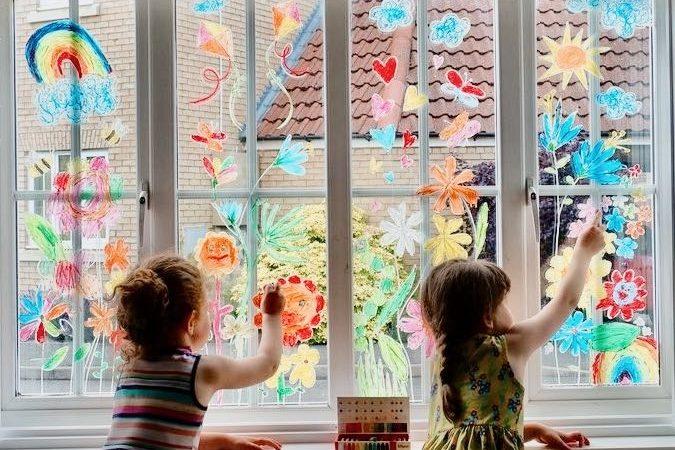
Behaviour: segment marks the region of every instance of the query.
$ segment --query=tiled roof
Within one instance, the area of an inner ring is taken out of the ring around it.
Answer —
[[[467,108],[442,93],[439,86],[444,83],[446,70],[453,68],[470,77],[487,95],[476,108],[467,110],[471,117],[481,123],[483,135],[493,135],[496,127],[494,89],[494,13],[484,0],[465,0],[457,3],[444,0],[429,0],[429,21],[437,20],[451,12],[471,20],[471,29],[460,45],[452,49],[429,43],[429,130],[435,136],[450,120]],[[409,54],[408,74],[401,73],[407,84],[417,84],[417,40],[414,31],[408,39],[400,39],[402,33],[381,33],[367,15],[380,0],[362,0],[352,3],[352,57],[351,61],[352,131],[355,136],[368,136],[368,131],[377,125],[371,115],[370,101],[374,93],[382,93],[385,85],[371,68],[375,57],[384,60],[391,54]],[[315,23],[313,34],[296,61],[310,72],[303,78],[286,80],[285,85],[294,101],[295,111],[292,121],[282,130],[275,129],[286,117],[288,105],[286,98],[275,91],[267,91],[268,100],[259,114],[258,138],[274,139],[290,133],[307,138],[322,136],[324,128],[323,117],[323,34],[319,24]],[[627,129],[637,133],[649,130],[650,110],[649,29],[638,29],[634,37],[623,40],[611,30],[600,30],[599,45],[611,49],[601,55],[602,91],[613,85],[635,93],[642,104],[642,112],[624,119],[609,121],[603,115],[601,121],[603,131]],[[585,39],[588,34],[587,18],[586,14],[573,14],[566,10],[564,1],[559,0],[540,0],[538,4],[537,31],[539,36],[546,35],[557,41],[562,38],[565,24],[569,22],[573,36],[583,28]],[[583,124],[587,130],[590,104],[586,90],[574,76],[565,91],[564,108],[568,111],[576,109]],[[406,129],[417,132],[417,116],[414,112],[402,113],[397,126],[399,133]],[[560,91],[561,75],[538,83],[538,93],[541,97],[556,86]],[[537,43],[538,61],[537,65],[538,77],[547,69],[539,57],[547,53],[546,45],[540,38]],[[444,57],[439,71],[433,67],[432,59],[436,55]]]

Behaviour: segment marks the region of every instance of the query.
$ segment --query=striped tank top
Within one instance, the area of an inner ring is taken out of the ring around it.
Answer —
[[[123,450],[138,449],[159,450],[171,449],[190,450],[198,448],[200,430],[207,407],[200,404],[195,394],[195,377],[200,355],[194,355],[187,349],[178,349],[172,354],[158,360],[148,360],[138,359],[128,364],[120,377],[114,399],[113,418],[110,432],[103,450]]]

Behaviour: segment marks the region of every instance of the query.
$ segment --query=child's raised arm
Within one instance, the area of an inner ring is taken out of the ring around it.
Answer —
[[[265,286],[265,297],[261,306],[263,314],[262,335],[256,356],[237,360],[220,356],[210,355],[202,357],[198,367],[196,379],[197,395],[200,400],[211,395],[219,389],[237,389],[257,384],[271,377],[276,371],[280,362],[282,347],[282,337],[281,314],[284,308],[285,301],[276,284]]]
[[[575,246],[572,260],[554,298],[537,314],[533,317],[515,324],[507,334],[510,355],[517,360],[526,361],[532,353],[546,343],[554,332],[558,330],[578,304],[585,283],[590,262],[594,255],[604,248],[604,229],[601,224],[601,214],[597,213],[594,221],[579,237]]]

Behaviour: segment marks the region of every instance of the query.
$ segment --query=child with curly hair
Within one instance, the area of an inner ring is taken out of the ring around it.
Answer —
[[[262,337],[256,356],[234,361],[224,356],[195,354],[193,350],[202,349],[209,337],[210,323],[203,278],[199,270],[185,259],[177,256],[157,256],[137,267],[115,290],[118,324],[126,335],[126,343],[122,350],[125,362],[114,398],[113,421],[104,449],[138,449],[261,450],[265,448],[281,449],[280,444],[273,440],[241,437],[219,433],[201,433],[202,421],[212,396],[219,390],[243,388],[264,381],[275,373],[281,358],[282,332],[280,316],[284,306],[284,299],[276,285],[267,285],[262,305],[263,317]]]

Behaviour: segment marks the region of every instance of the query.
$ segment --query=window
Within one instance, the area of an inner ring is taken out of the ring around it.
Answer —
[[[363,395],[409,395],[413,401],[424,402],[427,397],[429,377],[427,359],[434,355],[433,340],[422,329],[417,287],[430,267],[448,259],[462,257],[497,259],[496,220],[498,208],[495,89],[494,10],[492,1],[447,2],[430,0],[425,8],[412,2],[367,2],[356,0],[352,2],[351,26],[352,40],[351,74],[352,131],[353,283],[355,342],[355,372],[357,391]],[[432,186],[459,175],[467,195],[455,204],[446,203],[431,187],[423,188],[427,197],[416,196],[421,186]],[[448,26],[457,28],[452,36],[440,32]]]
[[[119,361],[114,352],[118,334],[106,300],[107,294],[137,257],[136,163],[137,155],[134,129],[136,114],[135,71],[123,68],[135,66],[135,51],[132,1],[119,3],[119,11],[110,11],[110,16],[65,19],[49,24],[34,24],[26,21],[28,12],[34,9],[34,1],[15,1],[16,80],[16,171],[18,334],[17,392],[19,396],[108,394],[114,386],[115,372]],[[71,88],[83,94],[82,102],[76,104],[59,101]],[[123,12],[129,19],[125,25],[112,27],[109,18]],[[69,39],[80,39],[84,44],[69,52]],[[60,66],[50,66],[50,58],[58,58],[63,55]],[[34,56],[24,57],[26,47],[36,49]]]
[[[246,1],[231,1],[227,9],[220,8],[218,2],[176,2],[178,146],[178,232],[182,254],[197,262],[213,285],[211,296],[213,339],[205,352],[242,357],[255,351],[260,301],[258,294],[265,284],[278,280],[289,302],[288,322],[284,329],[284,352],[279,372],[260,386],[214,398],[214,405],[259,406],[328,403],[326,271],[326,177],[323,114],[323,7],[319,0],[279,3],[257,2],[255,9],[255,40],[236,39],[247,34]],[[216,255],[210,255],[213,245],[227,247],[232,257],[225,265],[212,264]],[[255,46],[255,59],[249,46]]]
[[[538,1],[536,14],[538,146],[541,284],[542,306],[553,296],[569,261],[576,236],[586,222],[599,212],[606,227],[606,248],[592,263],[579,307],[542,351],[540,383],[545,390],[574,386],[578,388],[620,386],[625,390],[635,386],[662,386],[662,349],[659,319],[659,300],[664,290],[659,278],[656,248],[659,210],[655,200],[663,188],[657,181],[655,162],[664,159],[665,149],[655,145],[654,129],[659,117],[654,104],[655,83],[654,40],[659,38],[654,29],[650,2],[635,2],[634,8],[622,9],[619,2],[608,2],[595,6],[589,2]]]
[[[266,282],[280,280],[290,299],[280,372],[259,386],[219,394],[211,404],[212,423],[273,424],[292,422],[291,431],[311,430],[329,439],[336,395],[409,395],[416,429],[424,427],[433,344],[421,325],[418,285],[434,264],[453,257],[484,258],[501,263],[514,279],[510,301],[518,317],[537,312],[555,292],[579,228],[599,209],[608,228],[606,252],[594,262],[579,309],[530,363],[527,384],[530,414],[572,424],[587,410],[613,434],[630,433],[620,426],[638,414],[649,425],[673,427],[672,237],[672,174],[669,3],[632,0],[632,15],[611,8],[624,1],[531,0],[514,4],[503,0],[352,0],[348,3],[317,0],[201,0],[166,2],[131,0],[108,2],[16,0],[0,4],[0,59],[11,61],[0,79],[0,149],[14,149],[0,168],[0,204],[3,239],[2,254],[2,301],[2,426],[43,426],[58,409],[63,424],[105,426],[118,372],[120,334],[105,295],[134,263],[151,253],[173,249],[198,264],[207,277],[213,336],[202,352],[242,357],[256,352],[259,291]],[[73,35],[95,61],[90,68],[71,55]],[[68,13],[68,19],[36,18],[34,12],[52,7]],[[51,66],[42,52],[25,51],[53,38]]]

